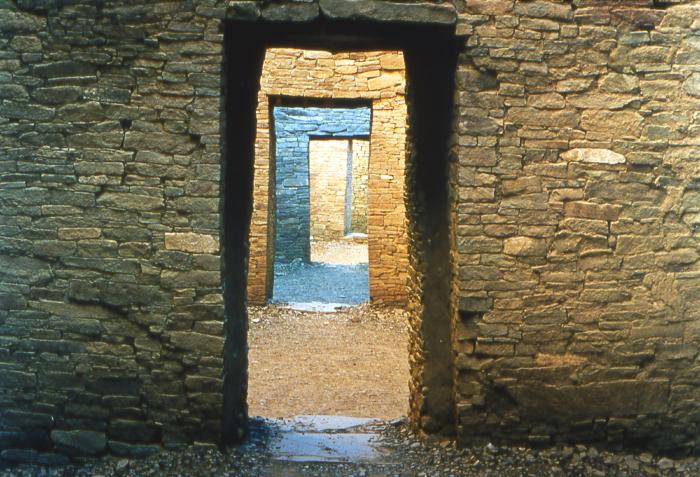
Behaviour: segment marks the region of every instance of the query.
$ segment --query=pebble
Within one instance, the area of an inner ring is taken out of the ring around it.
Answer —
[[[201,445],[194,445],[178,451],[166,451],[142,460],[107,457],[69,466],[49,467],[22,465],[0,470],[0,477],[33,477],[41,475],[52,477],[139,477],[143,476],[260,477],[304,476],[313,477],[429,477],[534,476],[543,477],[566,476],[589,477],[656,475],[665,476],[700,476],[700,457],[691,457],[679,461],[646,453],[640,454],[601,451],[584,446],[560,446],[543,449],[536,449],[493,445],[458,449],[451,445],[445,446],[440,442],[426,445],[413,434],[404,420],[372,425],[380,432],[380,443],[394,459],[386,460],[391,464],[351,463],[304,463],[274,461],[265,444],[274,431],[252,435],[247,443],[224,451]]]

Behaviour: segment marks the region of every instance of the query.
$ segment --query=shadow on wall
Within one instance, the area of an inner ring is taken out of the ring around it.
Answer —
[[[312,201],[310,185],[310,138],[333,137],[368,137],[371,129],[371,111],[370,107],[346,108],[300,108],[274,107],[273,111],[275,142],[276,213],[275,220],[275,262],[288,263],[296,259],[308,262],[310,258],[311,217],[311,208],[315,205],[325,208],[332,207],[335,202],[332,190],[326,189],[317,198],[323,201]],[[344,212],[345,188],[340,194],[341,208],[340,217]],[[346,164],[342,163],[338,169],[345,169]],[[318,165],[325,161],[318,161]]]

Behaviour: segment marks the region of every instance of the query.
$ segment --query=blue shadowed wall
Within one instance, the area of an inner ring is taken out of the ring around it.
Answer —
[[[308,262],[310,253],[310,200],[309,177],[309,137],[337,136],[344,137],[369,136],[371,125],[371,107],[346,108],[292,107],[275,107],[273,111],[275,137],[276,193],[275,260],[286,264],[298,258]]]

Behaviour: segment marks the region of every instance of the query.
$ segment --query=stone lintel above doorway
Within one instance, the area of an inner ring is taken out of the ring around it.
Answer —
[[[414,2],[408,3],[383,0],[323,0],[264,2],[260,1],[244,0],[246,1],[228,1],[225,17],[230,20],[245,21],[257,21],[261,19],[265,21],[276,22],[310,22],[322,17],[333,20],[356,20],[381,23],[385,22],[415,24],[425,24],[445,26],[452,26],[456,24],[457,14],[453,5],[448,3]]]

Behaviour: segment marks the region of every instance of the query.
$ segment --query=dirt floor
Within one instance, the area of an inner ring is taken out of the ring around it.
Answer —
[[[310,257],[312,262],[317,262],[337,264],[347,264],[368,263],[368,248],[367,243],[361,243],[349,239],[340,241],[326,241],[322,242],[316,241],[312,241],[310,245]]]
[[[408,402],[407,318],[403,310],[372,307],[365,304],[341,309],[335,313],[304,312],[273,305],[262,307],[250,307],[248,404],[250,416],[283,417],[308,414],[321,414],[392,419],[406,414]]]

